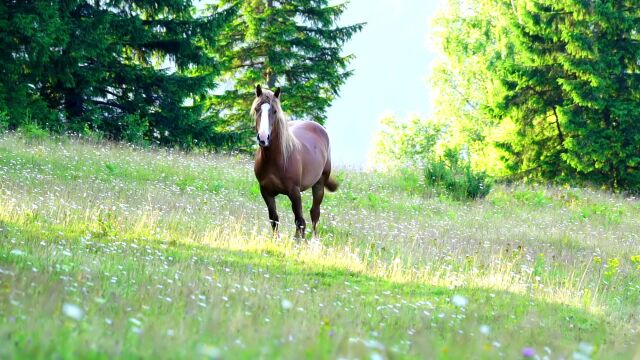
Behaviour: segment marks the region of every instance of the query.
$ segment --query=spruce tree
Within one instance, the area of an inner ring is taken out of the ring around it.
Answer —
[[[640,68],[637,61],[640,56],[640,9],[631,0],[482,0],[471,4],[467,11],[460,11],[444,18],[442,36],[449,61],[440,73],[441,102],[445,104],[460,104],[458,111],[446,110],[452,115],[450,129],[465,128],[470,123],[482,124],[483,135],[488,134],[485,138],[500,138],[496,145],[502,150],[503,160],[511,176],[555,181],[588,182],[616,189],[640,190]],[[455,9],[464,9],[465,0],[450,0],[450,6]],[[467,142],[474,144],[473,134],[465,134]]]
[[[289,0],[285,1],[271,0],[222,0],[207,9],[214,13],[222,6],[240,6],[239,15],[223,33],[213,50],[224,65],[227,84],[226,91],[210,98],[209,116],[222,118],[220,130],[236,135],[238,140],[251,140],[246,132],[251,129],[252,124],[247,114],[253,97],[255,84],[262,84],[269,88],[282,87],[283,107],[291,118],[304,118],[324,123],[326,110],[337,95],[341,86],[353,72],[347,68],[352,56],[341,54],[343,44],[363,28],[364,23],[338,27],[337,22],[348,4],[330,5],[328,0]]]
[[[68,37],[60,18],[56,6],[49,1],[41,0],[30,1],[0,2],[0,66],[0,127],[14,128],[26,122],[43,122],[56,121],[57,117],[56,111],[50,110],[46,101],[39,96],[37,87],[45,81],[51,72],[49,68],[50,63],[57,54],[57,46],[61,43],[65,42]]]
[[[613,188],[640,189],[640,85],[640,70],[637,62],[640,57],[640,44],[637,31],[640,24],[640,9],[631,1],[618,0],[590,1],[569,0],[557,1],[520,1],[510,22],[514,35],[511,40],[518,47],[517,56],[497,66],[509,93],[496,105],[517,123],[518,133],[510,142],[512,157],[511,161],[522,162],[524,168],[544,178],[556,178],[568,175]]]
[[[552,40],[559,35],[546,17],[541,15],[546,6],[539,2],[521,3],[527,10],[519,12],[515,2],[502,1],[503,14],[508,18],[507,27],[512,48],[510,56],[504,57],[496,63],[495,70],[503,87],[501,95],[493,105],[493,114],[500,119],[507,119],[515,123],[516,130],[509,139],[498,144],[507,154],[504,159],[509,170],[520,177],[528,177],[548,179],[559,179],[575,173],[565,161],[563,157],[566,153],[566,131],[561,112],[565,102],[564,95],[557,81],[567,74],[554,56],[563,50],[563,45]]]
[[[235,9],[228,8],[206,17],[196,17],[190,0],[89,1],[75,0],[48,3],[47,16],[55,20],[57,38],[43,47],[45,63],[35,64],[31,60],[26,74],[18,74],[18,79],[23,82],[58,115],[46,124],[49,128],[78,132],[87,129],[101,131],[113,138],[135,141],[152,139],[160,143],[190,146],[197,142],[216,142],[213,124],[201,120],[202,99],[214,85],[219,69],[212,56],[206,52],[204,44],[214,44],[217,34],[234,13]],[[14,20],[40,9],[40,1],[4,3],[9,15]],[[35,29],[21,38],[12,36],[17,48],[40,41],[41,31]]]

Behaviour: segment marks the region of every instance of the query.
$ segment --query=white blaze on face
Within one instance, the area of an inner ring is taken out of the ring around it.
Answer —
[[[258,139],[268,144],[268,138],[270,133],[269,120],[269,113],[271,106],[270,104],[261,104],[261,117],[260,124],[258,132]]]

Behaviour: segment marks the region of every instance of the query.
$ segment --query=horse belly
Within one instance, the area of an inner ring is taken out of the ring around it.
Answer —
[[[309,174],[305,174],[305,178],[304,176],[301,186],[302,191],[306,190],[310,188],[318,182],[322,175],[322,174],[321,170],[320,172],[316,172]]]
[[[300,186],[301,190],[306,190],[316,184],[321,177],[325,169],[327,162],[329,150],[329,140],[325,129],[320,125],[311,121],[297,121],[290,123],[292,132],[301,145],[300,157],[301,167]]]
[[[317,149],[313,155],[313,156],[307,158],[307,161],[303,162],[304,170],[302,176],[302,181],[301,188],[305,190],[311,187],[316,184],[321,177],[323,173],[327,159],[325,153]]]

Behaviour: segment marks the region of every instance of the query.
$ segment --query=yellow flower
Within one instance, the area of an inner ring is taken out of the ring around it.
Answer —
[[[323,326],[325,327],[329,327],[331,326],[331,322],[329,318],[323,318],[322,323]]]
[[[620,264],[620,262],[618,258],[610,258],[607,265],[611,268],[617,270]]]

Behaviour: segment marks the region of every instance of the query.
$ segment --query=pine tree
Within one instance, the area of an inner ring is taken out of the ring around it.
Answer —
[[[236,9],[228,8],[207,17],[195,17],[191,1],[185,0],[94,1],[66,0],[57,2],[49,2],[48,16],[55,20],[57,34],[56,41],[43,46],[46,62],[42,64],[28,64],[28,74],[18,75],[58,116],[45,125],[67,131],[99,130],[114,138],[134,141],[153,139],[161,143],[190,146],[196,142],[215,142],[214,125],[201,120],[202,107],[201,100],[215,84],[214,80],[219,70],[213,58],[205,50],[204,44],[213,43],[220,29],[229,21]],[[4,3],[14,19],[40,8],[37,2],[20,2]],[[19,47],[39,39],[41,31],[35,31],[22,38],[14,38]]]
[[[556,79],[567,75],[554,55],[563,50],[563,45],[553,41],[558,34],[546,17],[541,15],[545,8],[544,4],[537,2],[524,4],[527,10],[519,12],[515,2],[502,1],[504,12],[509,21],[507,26],[512,52],[497,63],[495,69],[503,86],[502,96],[493,103],[493,115],[501,119],[507,119],[515,123],[516,130],[509,139],[498,144],[508,155],[504,157],[508,169],[520,177],[528,177],[548,179],[559,179],[575,172],[562,158],[566,153],[565,142],[566,138],[563,119],[559,114],[565,103],[564,95]]]
[[[467,124],[478,118],[484,134],[502,134],[497,146],[503,150],[503,160],[512,176],[558,181],[584,181],[617,189],[640,190],[640,69],[638,62],[640,56],[640,9],[631,0],[483,0],[472,4],[471,11],[461,11],[446,19],[442,36],[449,60],[441,76],[441,83],[447,91],[441,91],[445,104],[461,104],[458,119],[453,119],[455,129],[458,123]],[[462,0],[451,0],[451,7],[460,8]],[[474,139],[466,134],[468,142],[473,143]]]
[[[637,60],[640,56],[640,44],[637,30],[640,23],[640,9],[631,1],[618,0],[592,1],[565,0],[561,1],[522,1],[510,24],[514,34],[512,41],[518,46],[518,54],[513,61],[499,65],[508,94],[499,105],[518,125],[518,135],[511,140],[512,152],[512,160],[524,163],[526,168],[544,179],[569,175],[613,188],[640,189],[640,71]]]
[[[45,79],[50,61],[55,57],[56,46],[66,40],[67,36],[57,12],[57,8],[50,1],[40,0],[5,2],[0,3],[0,59],[0,118],[2,127],[14,128],[26,122],[38,120],[46,122],[55,121],[57,117],[55,111],[50,110],[47,103],[39,95],[36,87]]]
[[[223,34],[213,51],[219,54],[219,58],[224,65],[228,88],[224,93],[211,97],[209,115],[213,118],[220,117],[225,125],[218,129],[236,135],[236,139],[251,139],[246,133],[252,126],[247,114],[253,97],[253,90],[256,84],[263,84],[269,88],[282,87],[284,108],[291,118],[306,118],[323,124],[326,118],[325,112],[338,93],[340,88],[353,72],[347,69],[352,56],[342,56],[342,45],[365,25],[338,26],[336,22],[348,4],[330,5],[328,0],[249,0],[245,1],[231,0],[220,0],[217,5],[208,8],[215,13],[219,7],[236,5],[240,7],[239,15]]]

